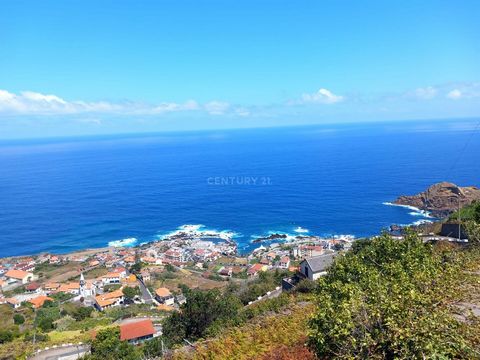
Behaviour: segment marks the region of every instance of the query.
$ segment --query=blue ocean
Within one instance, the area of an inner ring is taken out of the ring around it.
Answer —
[[[235,232],[240,251],[245,252],[253,249],[252,238],[275,232],[294,234],[298,226],[313,235],[354,235],[358,237],[373,235],[393,224],[410,224],[423,219],[422,215],[410,209],[385,205],[399,195],[418,193],[435,182],[450,181],[460,185],[480,185],[480,136],[478,130],[479,119],[468,120],[428,121],[351,124],[239,130],[227,130],[32,140],[0,141],[0,257],[45,252],[64,253],[83,248],[103,247],[125,239],[131,245],[155,240],[185,224],[201,224],[208,229]]]

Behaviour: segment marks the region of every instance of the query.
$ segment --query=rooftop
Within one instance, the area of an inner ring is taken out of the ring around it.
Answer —
[[[120,338],[122,341],[127,340],[131,340],[155,334],[155,330],[152,321],[149,319],[141,321],[120,325]]]
[[[313,272],[320,272],[324,271],[329,267],[331,266],[333,262],[335,257],[338,254],[332,253],[330,254],[326,254],[313,257],[305,259],[304,261],[308,263],[309,266]]]

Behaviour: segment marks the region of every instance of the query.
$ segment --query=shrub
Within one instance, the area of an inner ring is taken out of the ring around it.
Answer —
[[[19,325],[23,324],[25,321],[25,319],[23,315],[19,314],[16,314],[13,316],[14,324]]]
[[[316,312],[310,323],[310,330],[309,344],[319,358],[328,358],[349,359],[353,358],[384,359],[439,358],[470,358],[473,354],[469,353],[468,347],[461,335],[460,325],[450,314],[446,304],[456,290],[455,281],[459,270],[452,258],[436,253],[430,245],[425,245],[416,235],[408,234],[402,242],[385,235],[371,240],[356,243],[352,251],[337,260],[326,276],[319,279]]]

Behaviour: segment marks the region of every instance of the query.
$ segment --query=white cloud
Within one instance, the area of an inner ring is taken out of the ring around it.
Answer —
[[[221,115],[225,113],[229,108],[230,104],[226,102],[216,101],[212,101],[210,102],[205,104],[204,107],[207,112],[212,115]]]
[[[416,97],[420,99],[431,99],[433,98],[437,95],[438,91],[435,87],[429,86],[428,87],[422,88],[417,88],[414,92],[415,97]]]
[[[463,94],[462,93],[459,89],[454,89],[450,91],[449,91],[446,96],[451,99],[456,100],[461,98]]]
[[[307,93],[302,95],[302,102],[305,103],[315,103],[328,104],[332,104],[340,102],[344,100],[343,96],[336,95],[327,89],[321,88],[316,93],[308,94]]]
[[[169,102],[164,102],[157,104],[149,104],[134,102],[114,102],[100,101],[96,102],[76,101],[68,101],[56,95],[48,95],[36,92],[29,91],[25,91],[18,94],[12,93],[5,90],[0,90],[0,113],[4,113],[16,115],[54,115],[77,114],[105,114],[150,115],[160,115],[169,113],[193,111],[204,112],[213,115],[222,115],[228,112],[240,116],[245,116],[246,109],[241,111],[236,108],[231,108],[230,103],[219,101],[211,101],[204,104],[203,105],[194,100],[189,100],[183,103]]]

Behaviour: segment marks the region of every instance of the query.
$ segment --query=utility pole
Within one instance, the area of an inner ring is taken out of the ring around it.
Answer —
[[[459,243],[461,240],[461,220],[460,203],[460,196],[459,194],[458,203],[458,237]]]

